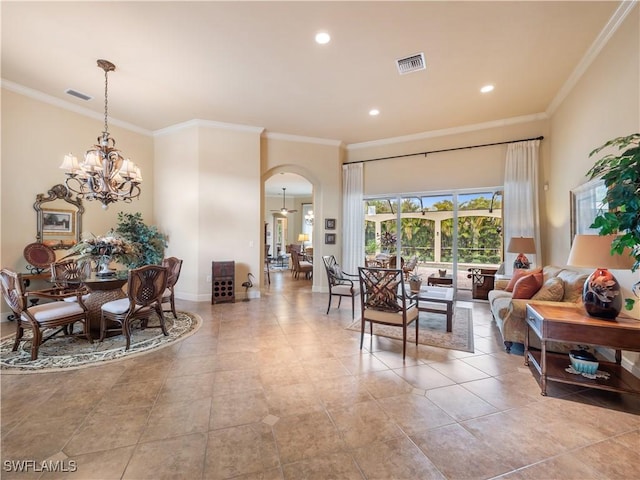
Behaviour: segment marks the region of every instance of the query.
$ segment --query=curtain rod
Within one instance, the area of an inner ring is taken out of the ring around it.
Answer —
[[[543,140],[544,136],[537,136],[539,137],[517,140],[505,141],[499,142],[475,145],[451,148],[429,151],[384,157],[348,162],[345,164],[353,164],[370,162],[375,161],[399,158],[422,155],[426,156],[429,154],[447,152],[459,150],[478,148],[498,145],[516,143],[534,140]]]

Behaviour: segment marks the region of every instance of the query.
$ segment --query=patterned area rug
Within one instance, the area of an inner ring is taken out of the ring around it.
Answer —
[[[474,353],[473,332],[473,323],[472,310],[467,308],[455,307],[453,318],[452,332],[446,332],[446,318],[444,314],[425,312],[420,312],[419,319],[419,334],[418,343],[426,345]],[[373,329],[374,335],[382,336],[402,340],[402,329],[398,327],[374,324]],[[411,324],[407,330],[407,344],[415,344],[415,325]],[[361,332],[361,320],[357,319],[345,328]],[[371,330],[367,321],[365,328],[365,336]]]
[[[168,346],[195,333],[202,324],[202,319],[194,313],[179,312],[177,321],[170,312],[165,317],[165,325],[169,335],[164,337],[160,328],[149,328],[142,330],[135,328],[139,323],[135,323],[131,338],[131,348],[125,352],[126,339],[121,334],[106,338],[102,343],[96,340],[91,345],[86,339],[59,335],[50,339],[40,346],[38,357],[34,362],[30,360],[31,341],[22,340],[16,352],[11,351],[15,338],[15,333],[0,340],[0,368],[3,373],[40,373],[100,365],[142,354]],[[149,325],[158,325],[158,317],[154,315],[149,319]],[[26,330],[23,338],[31,338],[31,332]]]

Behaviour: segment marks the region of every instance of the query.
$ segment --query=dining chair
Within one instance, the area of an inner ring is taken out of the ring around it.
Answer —
[[[108,332],[121,332],[126,338],[126,350],[130,349],[131,337],[131,328],[133,321],[140,320],[142,329],[147,328],[150,316],[155,312],[159,318],[159,325],[154,327],[161,328],[163,335],[168,335],[165,325],[165,320],[162,308],[162,297],[166,289],[168,275],[167,268],[159,265],[147,265],[128,271],[127,297],[102,304],[101,313],[100,341],[104,340]],[[118,323],[119,327],[108,328],[107,322]]]
[[[162,304],[170,303],[170,310],[164,310],[165,313],[171,311],[177,320],[177,315],[175,307],[175,293],[174,289],[180,275],[183,260],[175,257],[168,257],[163,259],[162,266],[167,267],[167,286],[162,297]]]
[[[359,294],[359,290],[356,286],[358,279],[358,275],[343,272],[340,266],[333,255],[322,257],[327,276],[329,288],[329,298],[327,311],[327,315],[330,311],[333,295],[338,297],[338,309],[340,307],[342,297],[350,297],[352,302],[352,318],[355,318],[355,296]]]
[[[300,273],[303,273],[306,279],[310,279],[313,271],[313,265],[311,262],[300,259],[300,254],[296,250],[292,249],[291,254],[293,265],[293,272],[292,274],[296,279],[299,278]]]
[[[401,327],[403,332],[403,361],[406,354],[406,347],[407,327],[414,321],[416,328],[416,346],[418,342],[418,315],[417,296],[407,294],[403,277],[402,269],[387,269],[359,267],[359,276],[361,307],[362,316],[360,349],[362,349],[366,322],[370,322],[370,333],[373,337],[373,323]]]
[[[408,280],[410,274],[414,271],[417,266],[418,261],[418,257],[414,254],[405,265],[403,265],[402,269],[405,276],[405,280]]]
[[[82,294],[80,290],[61,292],[55,288],[37,291],[25,291],[21,274],[3,267],[0,271],[2,293],[5,301],[12,311],[16,322],[16,336],[12,351],[16,351],[23,337],[25,329],[30,329],[32,333],[31,344],[31,360],[37,359],[40,346],[45,342],[61,332],[67,335],[84,336],[91,344],[93,341],[87,323],[87,309],[82,300]],[[30,296],[52,300],[51,302],[34,305],[27,307]],[[81,333],[73,335],[73,326],[74,322],[81,322],[83,327]],[[74,302],[57,301],[72,296],[76,298]],[[54,330],[45,335],[46,330]]]
[[[62,291],[80,290],[82,293],[82,300],[85,301],[89,298],[90,293],[86,286],[82,282],[91,275],[91,261],[79,261],[74,258],[67,258],[51,263],[50,268],[51,276],[51,280],[54,285]],[[69,296],[64,298],[65,301],[75,301],[76,296]]]

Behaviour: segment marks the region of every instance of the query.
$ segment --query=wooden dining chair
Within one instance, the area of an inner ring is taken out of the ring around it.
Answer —
[[[328,280],[329,294],[327,313],[328,314],[330,310],[333,296],[338,296],[338,309],[340,307],[342,297],[350,297],[352,302],[352,318],[355,318],[355,298],[359,293],[359,288],[357,287],[358,275],[343,272],[340,266],[333,255],[322,256]]]
[[[127,297],[102,304],[101,313],[100,341],[103,341],[108,332],[121,332],[126,338],[126,350],[130,349],[132,324],[136,320],[141,320],[141,328],[147,328],[150,316],[155,312],[159,318],[159,325],[154,327],[161,328],[163,335],[168,335],[165,325],[165,319],[162,307],[162,297],[166,289],[168,275],[167,268],[159,265],[148,265],[128,271]],[[108,327],[109,322],[118,324],[118,327]]]
[[[175,257],[168,257],[163,259],[162,266],[167,267],[167,286],[163,294],[162,299],[162,304],[169,303],[170,305],[170,310],[163,310],[167,312],[171,311],[177,320],[177,315],[175,305],[175,286],[179,278],[183,261]]]
[[[37,359],[40,346],[46,341],[62,332],[66,335],[73,335],[73,326],[75,322],[80,322],[83,327],[78,336],[84,336],[89,342],[93,343],[88,324],[87,309],[82,300],[82,292],[78,290],[66,292],[61,292],[56,288],[37,291],[25,291],[22,275],[9,269],[3,268],[0,272],[0,282],[3,296],[5,301],[12,311],[16,322],[16,336],[12,351],[16,351],[23,337],[25,329],[30,329],[32,333],[31,344],[31,360]],[[29,296],[46,299],[52,301],[27,307]],[[75,297],[75,302],[58,301],[68,297]]]

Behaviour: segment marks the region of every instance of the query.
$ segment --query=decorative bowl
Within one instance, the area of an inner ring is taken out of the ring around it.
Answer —
[[[584,350],[571,350],[569,355],[570,357],[572,367],[577,371],[581,373],[591,374],[592,375],[596,374],[599,364],[599,363],[594,355]]]

